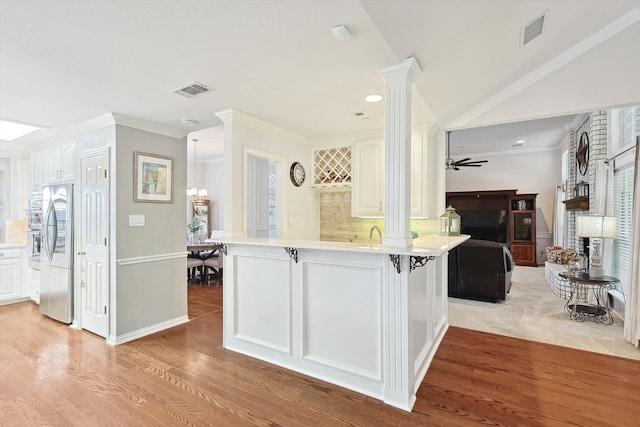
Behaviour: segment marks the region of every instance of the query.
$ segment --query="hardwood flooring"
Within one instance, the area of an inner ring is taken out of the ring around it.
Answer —
[[[326,426],[341,425],[364,426],[460,426],[465,425],[554,426],[635,425],[640,414],[640,362],[636,361],[452,327],[447,333],[419,390],[414,410],[410,413],[390,407],[375,399],[226,350],[222,346],[222,286],[189,284],[189,323],[116,347],[106,344],[105,340],[85,331],[75,330],[40,315],[37,306],[30,302],[0,307],[0,426],[52,425],[57,426]]]

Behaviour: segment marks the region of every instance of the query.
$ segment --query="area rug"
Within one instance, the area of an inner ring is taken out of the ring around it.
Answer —
[[[623,339],[623,320],[614,314],[614,323],[608,327],[588,319],[583,322],[571,321],[564,309],[565,300],[557,297],[546,283],[544,276],[544,267],[530,267],[516,266],[512,277],[513,285],[506,301],[497,303],[482,302],[455,298],[448,298],[449,325],[552,344],[611,355],[640,360],[640,351]]]

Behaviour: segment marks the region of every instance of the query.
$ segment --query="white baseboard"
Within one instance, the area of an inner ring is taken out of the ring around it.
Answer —
[[[158,332],[189,322],[189,316],[185,315],[163,322],[118,336],[110,335],[107,341],[107,343],[114,346],[128,342]]]

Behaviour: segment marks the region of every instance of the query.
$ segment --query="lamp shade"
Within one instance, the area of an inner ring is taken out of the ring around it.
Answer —
[[[601,238],[617,238],[617,217],[605,216],[576,216],[576,237]]]

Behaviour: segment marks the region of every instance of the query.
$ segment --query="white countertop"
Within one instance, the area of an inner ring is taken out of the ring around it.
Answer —
[[[363,253],[375,253],[420,256],[440,256],[468,239],[470,235],[449,236],[451,237],[436,235],[427,235],[413,240],[414,247],[407,249],[402,249],[377,245],[376,244],[370,245],[364,242],[343,242],[308,240],[282,239],[252,238],[222,238],[210,240],[209,238],[206,242],[220,242],[231,245],[269,246],[286,247],[290,247],[298,249],[306,249],[340,251],[356,252]]]

